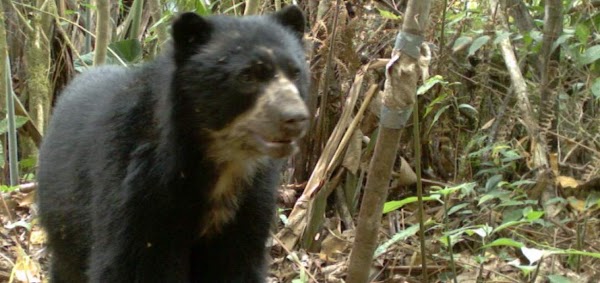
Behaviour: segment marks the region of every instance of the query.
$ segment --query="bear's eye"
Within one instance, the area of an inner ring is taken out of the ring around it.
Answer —
[[[256,62],[243,69],[240,74],[240,81],[247,83],[253,83],[264,82],[269,80],[273,78],[274,76],[273,68],[269,65],[262,62]]]
[[[299,68],[291,66],[289,72],[289,77],[290,79],[295,81],[299,79],[301,74],[301,70]]]

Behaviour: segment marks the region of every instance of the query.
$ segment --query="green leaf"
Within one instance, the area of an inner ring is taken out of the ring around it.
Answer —
[[[595,99],[600,99],[600,77],[598,78],[596,78],[592,84],[591,88],[590,89],[592,94]]]
[[[445,106],[439,109],[434,116],[434,118],[432,122],[432,125],[436,124],[436,123],[439,119],[439,117],[452,105],[445,105]]]
[[[381,255],[387,251],[394,243],[405,240],[410,237],[416,235],[416,234],[419,230],[419,226],[420,225],[416,224],[411,226],[406,229],[401,231],[396,234],[389,240],[384,243],[378,247],[377,248],[374,255],[375,258]]]
[[[487,201],[492,200],[497,198],[501,200],[505,199],[511,194],[508,192],[500,189],[498,190],[493,190],[486,194],[481,197],[477,205],[479,206],[486,202]]]
[[[488,244],[483,246],[482,248],[488,248],[494,246],[507,246],[521,248],[525,246],[523,243],[516,241],[512,239],[506,238],[500,238]]]
[[[208,8],[205,2],[206,1],[195,1],[196,3],[195,12],[199,14],[199,15],[206,16],[210,15],[212,12],[209,6]]]
[[[420,95],[425,93],[434,86],[439,83],[443,84],[447,84],[447,83],[443,78],[442,76],[438,75],[431,77],[424,82],[424,84],[419,87],[417,91],[417,95]]]
[[[573,37],[573,35],[571,34],[563,34],[554,42],[551,49],[551,53],[559,46],[566,42],[569,39]]]
[[[107,57],[106,64],[121,65],[129,63],[135,63],[139,62],[142,58],[142,49],[140,41],[136,39],[129,39],[125,40],[114,42],[109,45],[109,51]],[[76,70],[80,72],[93,65],[94,51],[89,53],[85,54],[74,60],[74,65]]]
[[[600,45],[596,45],[587,49],[579,58],[579,64],[584,65],[590,64],[594,62],[599,59],[600,59]]]
[[[510,32],[506,31],[499,31],[501,32],[496,32],[496,38],[495,38],[493,43],[496,44],[498,44],[502,41],[509,38],[511,34]]]
[[[489,178],[486,183],[485,188],[488,192],[489,191],[496,188],[499,182],[502,181],[503,177],[500,173]]]
[[[574,281],[572,281],[568,278],[560,275],[548,275],[547,277],[550,283],[574,283]]]
[[[467,111],[472,113],[473,114],[477,114],[478,112],[476,108],[471,105],[464,103],[457,106],[459,107],[457,108],[462,109],[467,110]]]
[[[536,270],[536,265],[531,266],[525,265],[517,265],[519,266],[515,266],[526,276],[527,276],[535,270]]]
[[[447,213],[449,215],[451,215],[459,211],[465,207],[466,207],[470,204],[468,203],[461,203],[459,204],[454,206],[449,209]]]
[[[493,232],[496,233],[501,231],[507,228],[515,226],[522,224],[529,223],[526,221],[509,221],[502,224],[495,228]]]
[[[415,196],[411,197],[408,197],[399,201],[394,201],[386,202],[384,205],[383,214],[385,214],[398,209],[402,207],[407,204],[417,202],[418,198]],[[429,196],[431,197],[423,197],[423,201],[439,200],[438,199],[438,198]]]
[[[37,158],[33,156],[32,157],[24,158],[19,161],[19,164],[21,168],[26,169],[34,169],[36,165],[37,162]]]
[[[525,218],[529,221],[534,221],[540,219],[544,214],[544,212],[542,211],[530,211],[526,213]]]
[[[75,59],[73,63],[75,68],[78,72],[80,72],[93,65],[93,62],[94,52],[92,52],[85,54],[80,56],[80,57]],[[106,61],[109,61],[110,57],[106,59],[109,59]]]
[[[568,249],[566,250],[554,250],[553,249],[552,254],[559,254],[574,255],[578,255],[592,257],[600,259],[600,253],[589,252],[576,250],[572,249]]]
[[[461,36],[455,41],[453,46],[452,48],[454,52],[463,46],[470,43],[473,40],[472,37],[466,36]]]
[[[15,124],[17,129],[23,126],[28,120],[26,117],[22,116],[15,116]],[[6,119],[2,119],[4,120],[0,120],[0,135],[4,134],[8,132],[8,120]]]
[[[442,93],[441,95],[437,97],[431,102],[429,104],[426,108],[425,112],[423,116],[425,117],[429,116],[428,115],[434,108],[433,106],[437,105],[435,104],[439,104],[442,102],[447,98],[448,94],[446,93]]]
[[[380,15],[384,18],[393,20],[397,20],[401,19],[401,17],[389,11],[384,10],[380,9],[378,9]]]
[[[20,187],[18,186],[14,186],[0,185],[0,192],[7,193],[17,190]]]
[[[502,224],[520,220],[522,217],[522,209],[518,208],[511,208],[513,209],[508,209],[504,210],[502,220],[503,221]]]
[[[468,56],[472,56],[473,55],[484,45],[490,40],[490,36],[486,35],[484,35],[474,40],[469,49]]]
[[[579,42],[585,45],[588,41],[590,38],[590,30],[587,25],[581,23],[576,26],[575,33]]]
[[[142,49],[140,41],[136,39],[128,39],[125,40],[114,42],[109,45],[109,48],[116,53],[119,58],[127,63],[135,63],[139,61],[142,57]],[[113,57],[116,55],[109,52],[115,61],[118,59]]]

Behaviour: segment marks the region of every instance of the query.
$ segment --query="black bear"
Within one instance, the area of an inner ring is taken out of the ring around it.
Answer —
[[[298,139],[306,132],[309,116],[304,100],[308,91],[309,77],[302,39],[305,24],[303,14],[297,7],[290,6],[270,15],[234,18],[225,16],[202,17],[193,13],[182,14],[172,24],[172,43],[165,53],[153,61],[134,68],[107,66],[91,69],[76,77],[59,98],[39,155],[39,213],[42,225],[47,231],[51,257],[50,282],[92,282],[96,283],[137,282],[185,282],[220,283],[264,282],[266,278],[266,243],[275,211],[276,189],[283,159],[296,151]]]

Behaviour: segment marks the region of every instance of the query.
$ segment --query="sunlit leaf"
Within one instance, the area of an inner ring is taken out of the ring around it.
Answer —
[[[28,121],[27,117],[21,116],[15,116],[15,125],[17,129],[21,127]],[[8,120],[6,119],[2,119],[4,120],[0,120],[0,135],[4,134],[8,132]]]
[[[386,10],[380,9],[378,9],[380,15],[384,18],[393,20],[397,20],[401,18],[402,17],[398,16],[391,12]]]
[[[484,225],[480,227],[475,229],[471,229],[470,231],[475,234],[479,235],[481,238],[485,238],[490,235],[493,229],[489,226],[488,225]]]
[[[5,193],[14,191],[18,189],[20,187],[18,186],[14,186],[0,185],[0,192],[1,192]]]
[[[530,264],[533,264],[540,260],[541,258],[547,254],[547,252],[546,251],[533,248],[522,247],[521,250],[523,254],[528,260]]]
[[[544,212],[542,211],[537,211],[531,210],[533,211],[526,212],[524,216],[529,221],[534,221],[540,219],[544,214]]]
[[[417,95],[420,95],[425,93],[434,86],[439,83],[446,83],[448,82],[444,81],[443,77],[439,75],[434,75],[436,76],[431,77],[424,82],[423,85],[420,86],[417,91]]]
[[[416,202],[419,199],[415,196],[411,197],[408,197],[399,201],[394,201],[386,202],[384,205],[383,213],[385,214],[398,209],[402,207],[407,204]],[[430,197],[423,197],[423,201],[425,201],[438,200],[439,198],[428,196]]]

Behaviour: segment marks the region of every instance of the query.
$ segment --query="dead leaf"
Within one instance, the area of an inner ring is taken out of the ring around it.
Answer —
[[[565,176],[557,176],[556,179],[556,184],[559,185],[564,188],[575,188],[580,185],[579,184],[578,181],[571,177]]]
[[[18,202],[19,207],[28,207],[32,204],[35,203],[35,191],[25,194],[24,195]]]
[[[47,236],[44,230],[42,229],[38,226],[34,226],[30,236],[30,243],[36,245],[42,245],[46,243],[47,241]]]
[[[12,271],[14,278],[15,282],[23,282],[36,283],[41,282],[41,269],[38,263],[30,258],[20,247],[15,247],[19,250],[17,251],[18,257],[14,267]]]
[[[567,198],[569,207],[581,213],[585,211],[586,209],[586,203],[584,200],[580,200],[574,197],[569,197]]]
[[[352,174],[356,174],[360,166],[361,157],[362,151],[362,139],[363,135],[360,129],[356,129],[353,134],[350,140],[343,160],[342,165],[349,170]]]
[[[485,123],[481,128],[481,130],[485,130],[491,127],[493,124],[495,120],[495,118],[492,118],[492,119]]]
[[[555,153],[550,153],[549,156],[549,160],[550,166],[555,175],[558,176],[560,175],[559,168],[558,159],[558,155]]]

